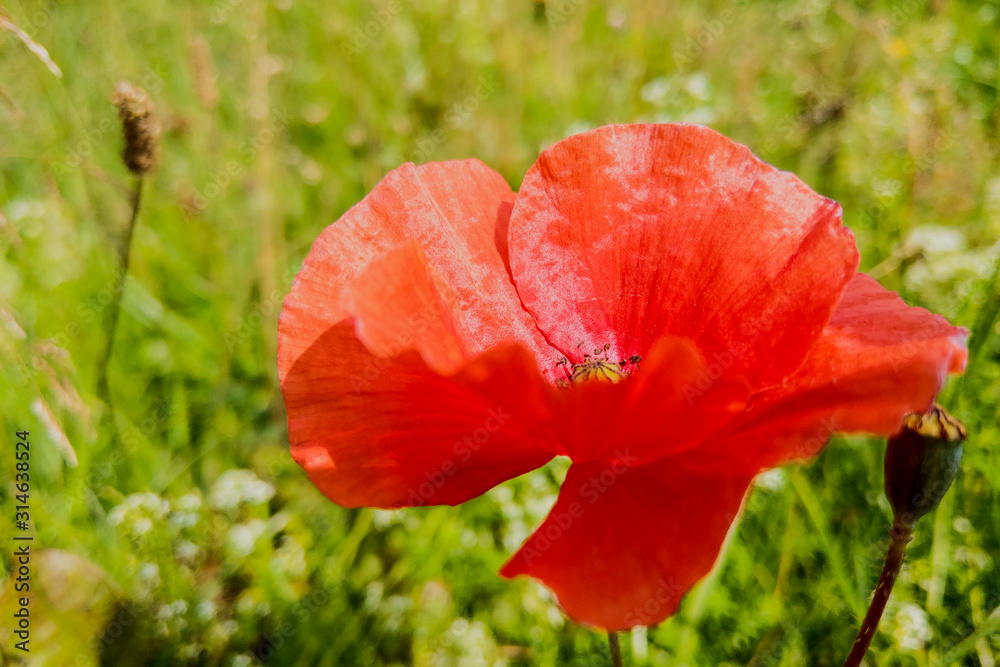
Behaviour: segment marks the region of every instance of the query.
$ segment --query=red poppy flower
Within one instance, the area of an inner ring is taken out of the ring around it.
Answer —
[[[613,125],[571,137],[542,153],[515,195],[501,176],[475,160],[403,166],[387,175],[366,198],[320,235],[285,301],[280,323],[279,374],[288,412],[292,454],[323,493],[342,506],[392,507],[462,503],[561,454],[573,460],[558,499],[547,519],[503,568],[503,576],[530,575],[550,588],[571,618],[612,630],[657,623],[676,610],[681,595],[710,570],[754,476],[768,468],[814,456],[834,432],[892,433],[907,413],[927,409],[948,373],[961,372],[965,365],[964,331],[920,308],[911,307],[857,271],[858,251],[836,203],[815,193],[794,176],[759,161],[746,148],[702,126],[672,125]]]

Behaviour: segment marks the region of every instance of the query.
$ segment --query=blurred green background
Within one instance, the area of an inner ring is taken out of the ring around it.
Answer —
[[[1000,211],[999,4],[963,2],[656,2],[395,0],[319,2],[276,0],[25,2],[4,2],[9,18],[46,49],[63,73],[59,79],[9,31],[0,31],[0,386],[4,440],[0,494],[0,662],[20,664],[10,640],[14,430],[29,429],[32,437],[33,619],[31,665],[609,665],[605,637],[568,623],[545,591],[531,581],[501,581],[495,571],[548,511],[566,467],[557,462],[460,507],[397,511],[344,510],[323,499],[289,456],[275,365],[275,339],[280,302],[314,238],[398,164],[475,156],[500,171],[515,188],[541,149],[568,135],[610,122],[691,121],[710,125],[839,202],[862,251],[862,267],[913,304],[925,306],[972,330],[970,372],[947,388],[943,401],[970,429],[964,469],[943,505],[921,524],[869,659],[876,665],[994,665],[1000,650],[1000,537],[999,467],[1000,337],[997,326]],[[812,465],[777,470],[761,477],[733,541],[713,575],[687,597],[678,616],[622,639],[628,665],[841,665],[879,573],[890,516],[881,491],[882,441],[836,439]],[[164,125],[162,165],[147,184],[110,372],[111,411],[94,389],[131,187],[111,93],[121,78],[148,89]]]

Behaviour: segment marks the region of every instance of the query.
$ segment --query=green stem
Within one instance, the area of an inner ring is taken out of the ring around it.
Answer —
[[[948,667],[958,661],[967,654],[973,651],[977,642],[994,633],[1000,631],[1000,607],[987,619],[987,621],[966,638],[949,650],[941,660],[938,667]]]
[[[121,240],[118,251],[120,270],[114,281],[112,288],[112,294],[108,309],[107,320],[106,346],[97,366],[97,392],[99,397],[108,407],[110,412],[111,400],[107,374],[110,360],[112,355],[115,336],[119,315],[123,290],[130,262],[132,241],[141,205],[143,188],[143,177],[136,178],[132,199],[132,206],[131,215],[124,235]]]
[[[890,532],[891,540],[881,575],[868,610],[844,667],[859,667],[869,647],[903,563],[906,547],[912,539],[912,529],[896,524]]]
[[[612,662],[613,667],[622,667],[622,660],[618,634],[617,632],[609,631],[608,634],[609,645]]]

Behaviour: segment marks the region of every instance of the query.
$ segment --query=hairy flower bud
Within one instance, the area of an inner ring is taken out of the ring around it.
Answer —
[[[938,404],[934,404],[926,413],[908,415],[901,429],[888,440],[884,464],[885,492],[894,512],[894,528],[910,531],[918,519],[935,509],[951,485],[959,468],[966,432],[965,427]]]
[[[122,123],[125,145],[122,157],[127,167],[134,175],[141,177],[155,170],[158,163],[161,128],[155,112],[155,107],[148,95],[143,89],[124,81],[116,87],[113,103],[118,107],[118,114]]]

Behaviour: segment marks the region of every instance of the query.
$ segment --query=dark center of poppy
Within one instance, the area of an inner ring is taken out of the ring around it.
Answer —
[[[567,387],[587,381],[597,381],[617,383],[623,380],[633,372],[639,370],[640,355],[632,355],[616,363],[607,358],[610,344],[606,344],[602,347],[594,349],[593,354],[585,354],[582,362],[572,364],[566,357],[562,357],[557,363],[566,377],[557,380],[557,385],[561,387]]]

